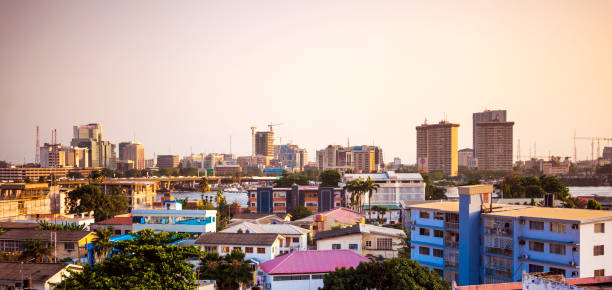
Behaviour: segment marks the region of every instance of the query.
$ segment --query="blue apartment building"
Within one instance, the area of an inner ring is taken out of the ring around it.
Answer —
[[[521,281],[523,272],[560,272],[568,278],[612,275],[612,211],[607,211],[492,204],[490,200],[492,188],[489,184],[459,187],[459,201],[443,201],[417,204],[405,209],[409,222],[405,226],[410,230],[411,242],[411,258],[434,270],[447,280],[456,282],[460,285],[467,285]]]

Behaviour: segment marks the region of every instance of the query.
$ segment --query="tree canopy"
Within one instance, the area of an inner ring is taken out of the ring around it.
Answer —
[[[308,181],[308,177],[304,174],[300,173],[293,173],[283,172],[281,175],[280,179],[276,180],[275,185],[277,187],[290,187],[294,184],[301,185],[307,185],[309,180]]]
[[[239,289],[241,284],[252,284],[253,280],[253,269],[250,263],[244,260],[245,255],[239,248],[234,248],[231,252],[223,257],[220,257],[218,253],[214,252],[207,253],[200,259],[200,268],[198,268],[198,278],[204,280],[215,280],[220,290],[235,290]]]
[[[380,290],[391,289],[433,289],[438,290],[447,289],[451,289],[450,284],[444,280],[435,272],[425,267],[420,266],[418,262],[404,258],[394,258],[383,262],[371,261],[367,263],[361,262],[357,268],[342,268],[326,274],[323,279],[324,285],[321,289],[326,290],[355,289],[376,289]]]
[[[589,199],[587,203],[587,209],[600,210],[602,210],[602,206],[601,205],[598,201],[593,199]]]
[[[182,246],[172,245],[168,243],[187,237],[183,234],[162,232],[158,234],[151,230],[144,230],[134,234],[136,238],[129,241],[121,241],[114,244],[115,254],[111,257],[93,266],[86,265],[82,272],[71,272],[71,275],[55,287],[59,289],[193,289],[195,285],[195,273],[192,266],[187,259],[201,256],[198,248],[194,246]]]
[[[341,177],[340,173],[336,170],[326,170],[320,173],[321,187],[338,187],[338,183],[341,181]]]
[[[291,220],[296,220],[312,215],[312,211],[306,207],[304,206],[299,206],[295,208],[290,212],[291,216]]]
[[[92,184],[79,187],[67,193],[67,207],[70,213],[78,213],[94,211],[94,217],[96,222],[113,217],[117,214],[126,212],[128,208],[128,199],[124,196],[120,194],[104,194],[98,186],[92,185]]]
[[[569,197],[569,190],[561,181],[554,176],[543,176],[539,177],[529,176],[521,176],[517,173],[512,173],[505,176],[500,186],[503,192],[503,196],[506,198],[528,198],[530,197],[539,198],[543,197],[545,193],[553,193],[557,199],[564,200]]]

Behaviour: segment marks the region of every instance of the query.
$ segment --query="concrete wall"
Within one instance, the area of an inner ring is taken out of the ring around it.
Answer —
[[[318,240],[316,242],[317,250],[332,250],[332,244],[340,244],[342,249],[349,249],[349,244],[357,244],[357,248],[356,252],[363,255],[363,242],[362,234],[354,234],[352,235],[348,235]]]
[[[606,276],[612,275],[612,221],[604,221],[605,233],[594,233],[594,227],[595,223],[581,224],[579,230],[581,239],[580,240],[580,277],[594,277],[594,270],[601,269],[603,268]],[[593,256],[595,245],[604,245],[604,255],[597,256]]]

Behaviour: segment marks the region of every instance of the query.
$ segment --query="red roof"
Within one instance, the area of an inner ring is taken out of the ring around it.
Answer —
[[[125,225],[132,224],[132,217],[115,217],[113,218],[107,219],[96,223],[96,224],[100,224],[119,225]]]
[[[287,254],[261,264],[261,268],[267,273],[271,275],[278,274],[322,273],[325,273],[343,267],[349,268],[358,266],[360,262],[368,262],[370,260],[351,250],[320,250],[318,251],[310,250],[308,251],[298,251]]]
[[[323,214],[326,218],[330,218],[340,222],[343,223],[355,223],[360,222],[363,217],[364,219],[364,215],[358,212],[342,207],[338,207],[328,211],[320,213]]]

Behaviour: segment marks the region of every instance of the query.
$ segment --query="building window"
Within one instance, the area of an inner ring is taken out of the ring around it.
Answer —
[[[245,253],[253,253],[253,247],[245,247]]]
[[[564,277],[566,271],[563,269],[551,267],[550,266],[549,271],[550,273],[559,274],[563,275]]]
[[[229,253],[230,251],[230,247],[222,247],[222,252],[225,253]]]
[[[599,270],[594,270],[594,276],[596,277],[601,276],[605,276],[605,272],[604,269],[597,269]]]
[[[115,235],[121,235],[121,230],[116,230],[114,231]]]
[[[604,255],[604,245],[596,245],[598,246],[594,246],[594,254],[592,255],[597,256]]]
[[[544,243],[540,242],[530,241],[529,244],[529,248],[531,251],[542,252],[544,251]]]
[[[434,219],[437,220],[444,220],[444,214],[441,212],[434,212]]]
[[[419,234],[422,236],[429,236],[430,234],[430,230],[426,228],[420,228],[419,230]]]
[[[542,272],[544,272],[544,266],[540,265],[529,264],[529,273]]]
[[[558,223],[552,222],[550,224],[550,230],[551,232],[564,233],[566,232],[566,224],[562,223]]]
[[[433,251],[433,255],[434,257],[438,257],[442,258],[443,256],[443,251],[442,249],[438,249],[434,248]]]
[[[529,226],[531,231],[532,230],[544,230],[544,222],[534,221],[530,221]]]
[[[293,243],[299,243],[299,238],[297,237],[293,237],[292,240]]]
[[[260,254],[264,254],[266,253],[266,249],[264,248],[257,248],[257,253]]]
[[[420,246],[419,249],[419,254],[422,255],[430,255],[430,248],[426,247],[424,247]]]
[[[595,224],[594,225],[594,232],[597,233],[605,233],[605,224],[603,223],[597,223]]]
[[[313,274],[312,276],[311,274],[311,279],[314,280],[322,280],[325,275],[321,274]]]
[[[377,249],[380,250],[392,250],[392,239],[390,238],[378,238],[377,241]]]
[[[350,250],[354,250],[357,251],[358,249],[358,244],[349,244],[349,248]]]
[[[208,252],[217,252],[217,247],[215,246],[205,246],[205,251]]]
[[[429,219],[430,217],[430,213],[427,211],[420,211],[419,216],[422,219]]]
[[[372,241],[371,240],[367,240],[365,243],[365,246],[368,247],[372,247]]]
[[[332,244],[332,249],[341,249],[341,244]]]
[[[549,252],[553,254],[564,255],[565,255],[566,251],[566,246],[563,244],[550,243],[549,248]]]
[[[75,249],[74,243],[64,243],[64,249],[68,251],[71,251]]]
[[[443,238],[443,231],[441,230],[434,230],[434,237],[441,238]]]

